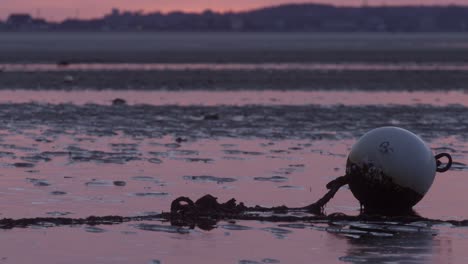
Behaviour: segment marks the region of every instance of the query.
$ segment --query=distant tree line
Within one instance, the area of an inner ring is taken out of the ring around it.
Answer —
[[[4,21],[0,21],[0,31],[7,31],[190,31],[197,32],[220,31],[287,32],[295,31],[302,32],[444,32],[459,32],[468,31],[468,6],[391,6],[369,7],[338,7],[330,5],[314,4],[290,4],[242,12],[219,13],[208,10],[201,13],[195,13],[173,12],[165,14],[160,12],[148,13],[121,11],[114,8],[111,13],[101,18],[88,20],[68,19],[58,23],[49,22],[43,19],[35,18],[28,14],[12,14]]]

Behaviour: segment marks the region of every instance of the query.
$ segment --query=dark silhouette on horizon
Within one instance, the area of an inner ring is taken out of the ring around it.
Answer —
[[[463,32],[468,31],[468,6],[378,6],[344,7],[322,4],[289,4],[263,8],[250,11],[221,13],[208,10],[201,13],[189,13],[177,11],[165,14],[158,12],[149,13],[122,11],[116,9],[101,18],[84,20],[76,19],[67,19],[61,22],[49,22],[40,18],[35,18],[28,14],[12,14],[4,21],[0,21],[0,31],[149,31],[210,32],[214,31],[231,32]]]

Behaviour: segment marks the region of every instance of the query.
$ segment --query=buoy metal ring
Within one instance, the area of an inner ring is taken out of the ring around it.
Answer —
[[[436,163],[436,171],[439,172],[445,172],[449,170],[451,168],[452,164],[452,158],[450,154],[446,153],[442,153],[435,155]],[[444,157],[446,157],[448,161],[443,167],[440,166],[444,164],[439,160]]]

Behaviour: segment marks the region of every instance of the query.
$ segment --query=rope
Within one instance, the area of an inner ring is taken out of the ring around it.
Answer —
[[[358,216],[350,216],[339,213],[328,215],[323,215],[323,210],[326,205],[335,195],[341,187],[349,183],[349,176],[345,175],[337,178],[326,185],[328,192],[316,202],[304,207],[292,208],[286,206],[268,207],[263,207],[259,206],[249,207],[245,206],[242,202],[238,204],[234,198],[222,204],[217,202],[217,198],[211,195],[206,195],[194,201],[187,197],[179,197],[171,203],[171,211],[147,216],[133,216],[129,217],[119,216],[91,216],[87,218],[28,218],[12,219],[8,218],[0,219],[0,229],[24,228],[32,226],[41,226],[45,227],[79,225],[108,225],[119,224],[129,222],[148,221],[152,221],[156,220],[164,222],[170,221],[171,225],[176,226],[187,226],[191,228],[197,226],[202,229],[211,230],[219,220],[251,220],[275,222],[326,222],[330,223],[334,221],[344,220],[349,221],[395,221],[403,223],[408,223],[418,221],[425,221],[429,223],[436,224],[447,223],[456,226],[468,227],[468,220],[441,220],[424,218],[416,215],[396,216],[370,215],[362,214]],[[446,153],[440,153],[435,156],[437,167],[437,172],[444,172],[449,170],[452,164],[452,157]],[[263,212],[286,213],[293,211],[301,211],[313,214],[309,216],[277,215],[266,216],[259,214]],[[443,163],[439,159],[444,157],[448,158],[448,162],[442,167]]]

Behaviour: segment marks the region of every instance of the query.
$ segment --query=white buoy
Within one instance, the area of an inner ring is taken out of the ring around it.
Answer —
[[[409,210],[424,197],[430,188],[434,180],[437,168],[436,160],[431,150],[422,139],[409,131],[398,127],[380,127],[372,130],[362,136],[352,148],[348,157],[346,173],[349,177],[349,185],[353,194],[360,202],[364,209],[371,211],[394,211]]]

